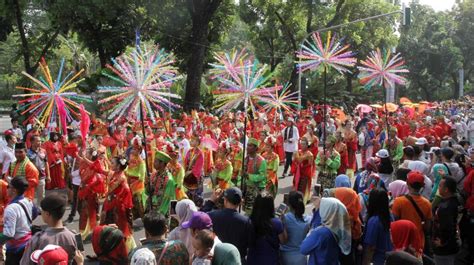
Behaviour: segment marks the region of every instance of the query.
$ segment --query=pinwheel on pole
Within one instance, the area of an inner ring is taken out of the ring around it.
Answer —
[[[290,85],[287,82],[281,89],[269,94],[272,100],[271,102],[264,105],[263,109],[267,111],[267,112],[272,109],[276,110],[279,115],[284,111],[294,113],[295,111],[294,107],[298,107],[298,92],[293,92],[289,89]],[[276,119],[276,114],[275,117]]]
[[[156,122],[157,115],[154,110],[164,112],[167,107],[180,108],[180,106],[171,102],[170,98],[179,99],[179,96],[170,92],[169,87],[178,79],[177,72],[177,68],[173,66],[174,60],[173,56],[157,46],[141,46],[137,45],[131,52],[123,54],[117,58],[112,60],[113,64],[106,67],[114,74],[104,73],[110,80],[116,83],[116,85],[98,87],[98,93],[113,94],[99,101],[99,104],[104,104],[104,110],[109,110],[108,118],[116,121],[122,117],[131,120],[141,120],[143,139],[146,140],[144,120],[147,116],[151,121]],[[147,144],[144,144],[146,159],[148,161]],[[147,178],[149,175],[148,162],[146,164]]]
[[[215,56],[217,63],[212,64],[214,73],[213,79],[217,80],[220,84],[220,88],[214,92],[217,102],[215,107],[218,111],[227,112],[238,108],[243,104],[244,112],[244,136],[243,155],[241,175],[245,173],[246,160],[245,158],[247,141],[246,140],[247,121],[249,109],[256,114],[256,103],[273,104],[273,99],[270,95],[281,89],[280,85],[270,86],[270,80],[273,74],[268,71],[266,65],[260,65],[257,59],[244,59],[242,55],[238,60],[230,60],[227,58],[236,58],[229,55],[220,56]],[[242,177],[241,182],[241,189],[245,192],[245,185],[246,179]],[[241,53],[235,52],[237,55]]]
[[[318,31],[312,34],[311,40],[306,40],[301,49],[297,54],[298,59],[297,66],[299,72],[304,72],[310,70],[318,70],[321,66],[323,70],[324,85],[323,90],[323,119],[324,123],[323,130],[323,138],[326,139],[326,127],[327,85],[327,71],[332,67],[340,73],[350,73],[349,68],[354,66],[357,60],[354,56],[354,53],[349,50],[350,45],[343,45],[341,40],[337,40],[335,35],[328,32],[326,41],[324,43]],[[325,151],[325,145],[323,145],[324,149]]]
[[[63,77],[65,59],[62,59],[58,73],[55,81],[44,58],[42,58],[39,65],[42,75],[36,78],[25,72],[21,72],[32,81],[34,85],[33,87],[26,87],[18,86],[17,88],[28,93],[13,95],[14,98],[24,98],[19,100],[21,115],[30,114],[25,122],[28,122],[36,118],[49,129],[57,125],[65,135],[67,133],[67,123],[75,119],[80,119],[80,105],[77,101],[91,101],[90,97],[76,92],[77,86],[84,79],[78,79],[81,74],[84,70],[83,69],[76,73],[71,72]]]
[[[380,86],[384,91],[385,102],[386,126],[387,136],[389,131],[389,126],[386,93],[387,95],[387,89],[392,88],[397,84],[402,85],[406,85],[407,79],[399,74],[407,73],[410,71],[405,68],[404,61],[399,53],[392,55],[390,51],[380,52],[382,50],[378,49],[371,52],[365,61],[361,61],[362,66],[358,67],[360,73],[359,75],[360,81],[365,87],[369,89],[375,86]]]

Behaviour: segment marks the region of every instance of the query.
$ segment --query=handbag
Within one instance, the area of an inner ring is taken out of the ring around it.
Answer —
[[[28,212],[25,205],[20,202],[17,202],[17,204],[19,204],[25,213],[26,217],[27,217],[30,228],[32,235],[35,235],[37,233],[42,231],[42,230],[41,226],[35,225],[33,225],[32,219],[28,213]]]

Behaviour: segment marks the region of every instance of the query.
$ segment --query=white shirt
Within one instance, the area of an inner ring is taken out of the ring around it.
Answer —
[[[18,142],[23,142],[23,133],[21,128],[17,127],[18,128],[13,128],[9,129],[13,132],[13,134],[17,139]]]
[[[284,128],[281,133],[282,133],[284,140],[286,137],[286,141],[284,141],[284,145],[283,145],[285,153],[286,152],[296,152],[298,151],[298,147],[299,135],[298,130],[296,126],[292,126],[292,131],[293,131],[291,139],[289,136],[291,131],[290,131],[289,127]],[[286,133],[287,135],[284,134]]]
[[[5,236],[10,237],[15,239],[19,239],[23,237],[28,234],[31,230],[30,229],[30,224],[28,223],[28,219],[25,212],[21,206],[17,203],[11,203],[5,208],[3,220],[4,224],[3,233]],[[32,202],[25,198],[19,201],[23,204],[28,212],[28,214],[32,219],[32,210],[33,206]]]
[[[183,165],[184,165],[184,160],[186,155],[190,148],[190,144],[188,140],[184,138],[180,140],[177,140],[177,144],[179,149],[178,161],[180,163]]]
[[[11,163],[15,162],[16,160],[14,149],[8,146],[5,146],[3,150],[0,151],[0,163],[3,163],[2,174],[6,174],[7,173]]]

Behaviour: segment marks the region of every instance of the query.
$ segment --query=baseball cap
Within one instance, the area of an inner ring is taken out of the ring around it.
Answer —
[[[224,192],[224,197],[231,203],[235,205],[239,204],[241,201],[243,196],[241,191],[239,188],[235,187],[233,187],[226,189]]]
[[[389,156],[389,154],[387,150],[385,149],[380,149],[376,154],[377,157],[382,158],[388,158]]]
[[[415,143],[417,145],[424,145],[428,143],[426,138],[422,137],[420,139],[419,137]]]
[[[44,265],[67,265],[68,263],[68,255],[66,251],[61,247],[56,245],[49,244],[41,250],[37,250],[32,253],[30,258],[33,262]]]
[[[176,132],[185,132],[185,129],[182,127],[177,127],[176,130]]]
[[[154,254],[150,249],[146,248],[139,248],[139,249],[135,251],[131,258],[130,265],[153,265],[157,264],[156,260],[156,256]]]
[[[182,223],[182,228],[186,229],[187,228],[195,229],[199,230],[206,229],[212,229],[212,221],[208,214],[199,211],[194,213],[193,214],[193,215],[189,221],[185,222]]]
[[[408,173],[407,180],[407,184],[410,185],[417,183],[424,185],[424,176],[421,172],[417,171],[412,171]]]

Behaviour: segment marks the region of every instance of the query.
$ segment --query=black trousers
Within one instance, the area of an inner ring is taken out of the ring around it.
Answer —
[[[5,264],[6,265],[16,265],[20,264],[21,259],[23,255],[25,248],[24,248],[16,252],[10,251],[6,251]]]
[[[69,218],[73,218],[76,214],[78,205],[78,193],[79,185],[76,185],[72,184],[73,194],[72,204],[70,213]]]
[[[283,174],[286,174],[288,170],[289,166],[290,167],[292,163],[293,152],[285,152],[285,164]]]

